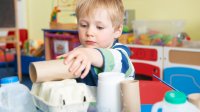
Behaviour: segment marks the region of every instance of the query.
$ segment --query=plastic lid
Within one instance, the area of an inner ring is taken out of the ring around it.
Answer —
[[[12,77],[7,77],[0,79],[0,84],[6,84],[18,82],[19,80],[17,76],[10,76]]]
[[[177,91],[168,91],[167,93],[166,91],[165,97],[165,101],[169,102],[167,103],[176,104],[181,104],[185,103],[187,99],[186,100],[186,95],[184,93]]]

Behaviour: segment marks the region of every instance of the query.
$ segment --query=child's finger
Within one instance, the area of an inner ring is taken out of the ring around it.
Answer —
[[[65,59],[65,63],[67,63],[71,60],[75,59],[79,54],[79,52],[71,51],[71,53],[70,51]]]
[[[91,68],[91,64],[89,63],[88,63],[82,75],[81,76],[82,79],[86,77],[89,72],[90,68]]]
[[[73,64],[73,60],[72,60],[66,64],[65,63],[63,64],[67,65],[67,66],[66,70],[67,68],[70,73],[72,71],[69,70],[72,64]]]
[[[71,64],[70,70],[72,70],[76,68],[78,67],[76,66],[80,66],[83,60],[81,56],[78,56],[74,59],[72,60],[74,60],[72,66]]]
[[[70,66],[69,71],[75,75],[77,77],[79,77],[81,75],[76,73],[76,72],[79,68],[81,65],[81,64],[78,65],[74,67],[76,68],[74,68],[72,70]],[[74,62],[70,65],[72,66]]]
[[[83,61],[81,64],[81,66],[76,70],[75,74],[77,74],[81,75],[82,71],[83,72],[87,65],[87,61]]]
[[[75,69],[77,66],[79,66],[79,69],[81,65],[84,65],[84,66],[86,65],[86,62],[84,61],[84,58],[81,56],[76,57],[76,59],[74,59],[74,63],[71,65],[70,70],[72,70]],[[84,65],[85,64],[85,65]]]

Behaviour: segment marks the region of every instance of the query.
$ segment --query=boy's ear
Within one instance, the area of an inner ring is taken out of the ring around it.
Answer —
[[[118,26],[120,27],[115,28],[115,38],[117,38],[121,36],[123,28],[123,25]]]

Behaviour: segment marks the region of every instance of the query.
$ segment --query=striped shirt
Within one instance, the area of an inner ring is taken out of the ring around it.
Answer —
[[[79,78],[78,77],[77,82],[81,82],[91,86],[97,86],[98,76],[99,73],[104,72],[119,72],[124,73],[126,78],[134,78],[134,71],[135,71],[133,66],[131,62],[129,57],[131,53],[130,52],[129,48],[122,44],[117,41],[119,40],[116,40],[113,44],[111,48],[95,48],[100,52],[103,57],[103,66],[102,68],[98,68],[92,65],[90,70],[88,74],[84,79]]]

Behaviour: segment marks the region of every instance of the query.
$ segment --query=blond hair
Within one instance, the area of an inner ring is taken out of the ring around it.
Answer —
[[[124,8],[122,0],[77,0],[76,11],[77,21],[80,17],[87,16],[91,16],[94,12],[96,9],[101,8],[102,8],[108,11],[108,13],[112,22],[113,27],[119,27],[123,24],[124,12]]]

